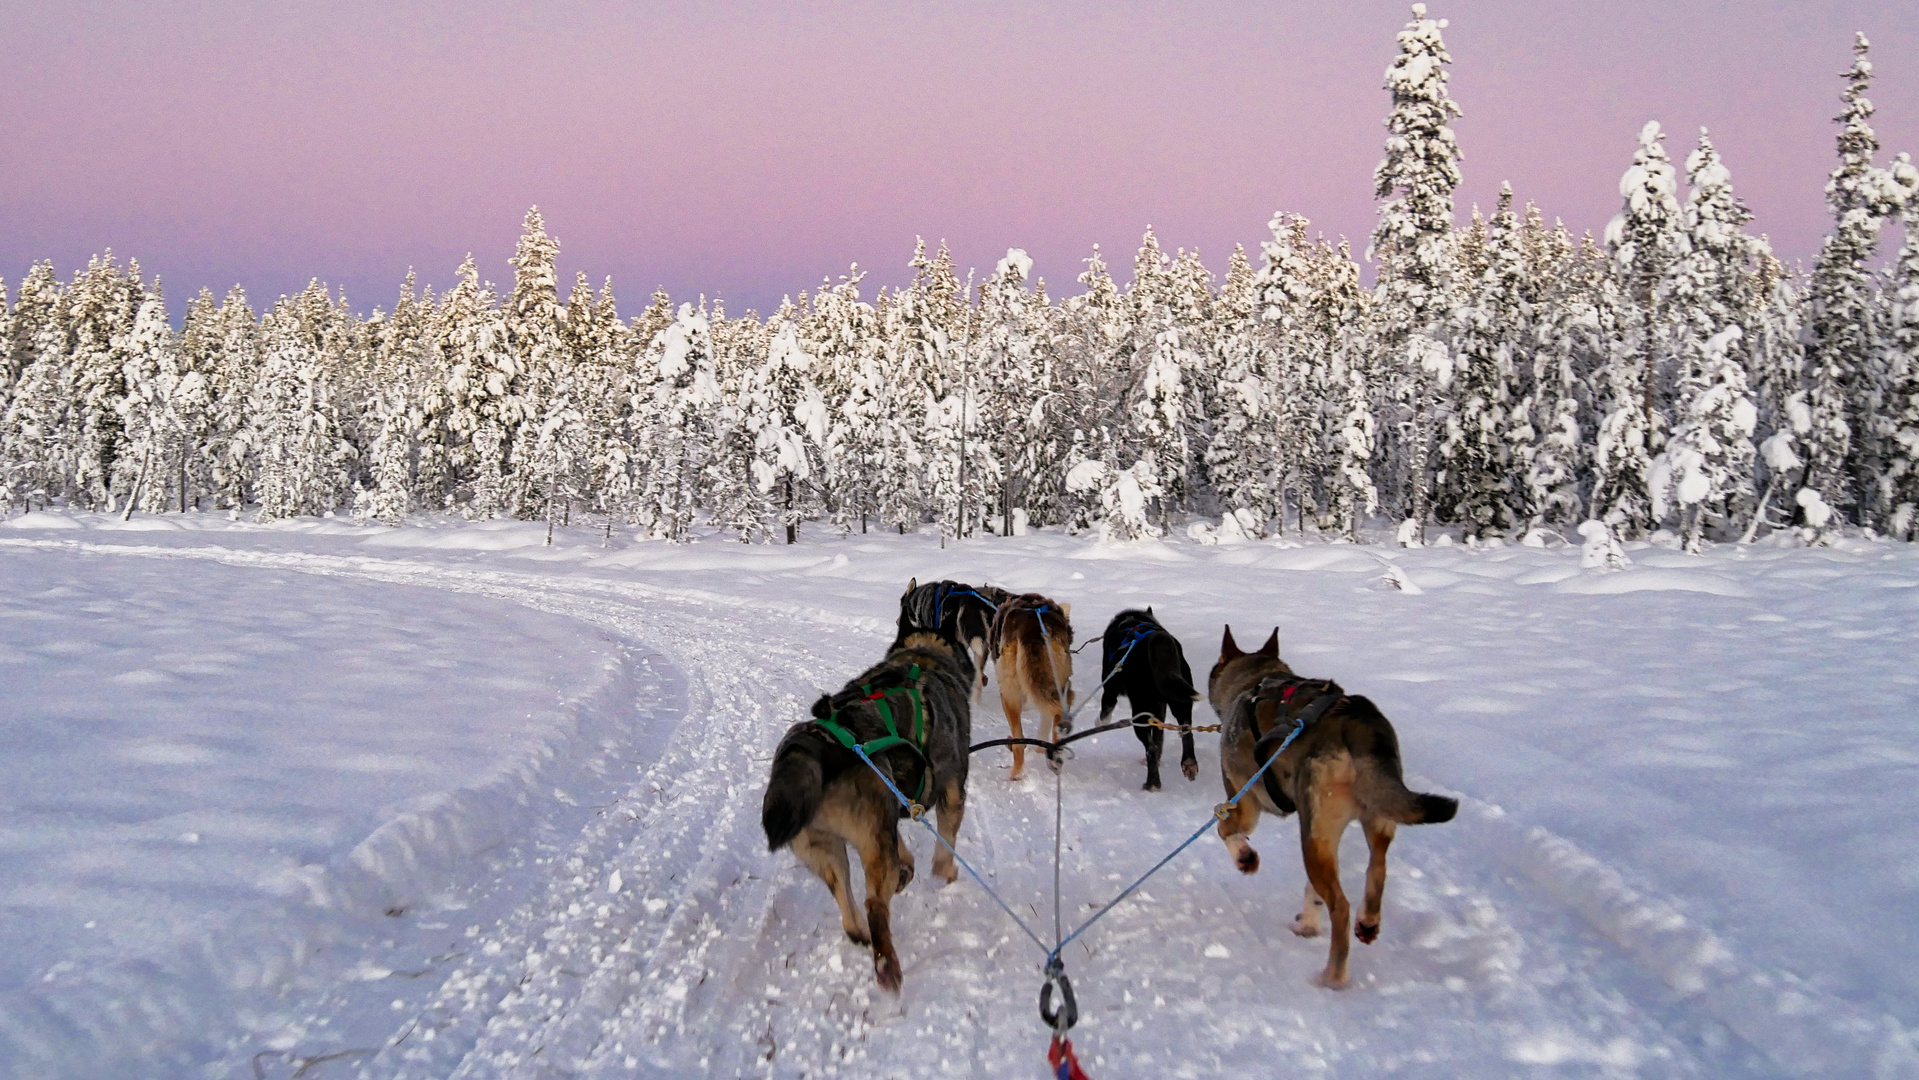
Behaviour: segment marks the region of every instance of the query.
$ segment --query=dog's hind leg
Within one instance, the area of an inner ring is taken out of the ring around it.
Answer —
[[[1135,728],[1145,744],[1145,762],[1147,769],[1147,778],[1141,790],[1150,792],[1160,790],[1162,786],[1160,768],[1164,744],[1165,731],[1162,727],[1150,726]],[[1157,722],[1164,723],[1165,706],[1157,703],[1149,714]]]
[[[999,687],[1000,699],[1007,721],[1011,737],[1017,739],[1024,737],[1021,716],[1024,703],[1015,694],[1015,689],[1010,686],[1002,673]],[[1018,780],[1023,776],[1024,756],[1024,745],[1015,745],[1010,748],[1012,752],[1013,763],[1008,780]]]
[[[898,879],[895,892],[902,892],[915,876],[916,868],[914,857],[903,834],[898,839],[898,856],[899,864]]]
[[[889,827],[883,827],[859,846],[867,884],[866,919],[872,943],[876,980],[882,989],[897,993],[901,985],[902,971],[890,930],[890,903],[900,869],[897,860],[899,844],[896,822],[888,822]]]
[[[1363,905],[1355,926],[1355,935],[1361,943],[1371,944],[1378,938],[1381,924],[1383,897],[1387,876],[1387,852],[1396,834],[1396,823],[1388,819],[1378,818],[1362,820],[1370,852]]]
[[[1190,702],[1176,700],[1170,703],[1171,710],[1180,727],[1181,749],[1181,772],[1188,781],[1196,780],[1198,773],[1194,736],[1192,732],[1192,710]]]
[[[957,837],[965,812],[965,794],[963,786],[958,781],[951,781],[944,786],[937,808],[937,832],[946,844],[937,847],[933,857],[932,874],[950,884],[957,880],[958,872],[952,851],[956,846]]]
[[[1257,852],[1251,845],[1248,838],[1257,825],[1261,812],[1250,795],[1228,811],[1217,826],[1217,831],[1234,859],[1236,867],[1244,874],[1252,874],[1258,872],[1260,861]]]
[[[871,943],[865,922],[853,905],[850,895],[850,865],[845,842],[837,837],[803,829],[791,844],[794,854],[827,885],[840,909],[843,928],[849,939],[863,946]]]
[[[1341,833],[1349,822],[1347,816],[1331,807],[1315,806],[1323,796],[1309,788],[1299,806],[1302,852],[1307,876],[1313,890],[1325,901],[1330,919],[1330,945],[1328,962],[1318,979],[1320,985],[1333,989],[1345,988],[1348,980],[1348,956],[1350,948],[1350,908],[1338,878],[1338,845]]]

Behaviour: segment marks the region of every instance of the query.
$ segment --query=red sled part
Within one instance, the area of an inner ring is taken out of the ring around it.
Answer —
[[[1055,1080],[1090,1080],[1078,1062],[1070,1040],[1055,1036],[1048,1050],[1048,1060],[1055,1071]]]

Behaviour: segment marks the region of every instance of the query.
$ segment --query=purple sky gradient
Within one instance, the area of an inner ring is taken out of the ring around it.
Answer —
[[[0,274],[12,285],[33,260],[52,257],[62,278],[107,246],[163,276],[175,311],[201,286],[244,285],[258,305],[315,277],[344,287],[356,310],[388,306],[407,267],[443,286],[468,250],[502,284],[523,211],[537,202],[562,246],[562,275],[610,276],[629,316],[659,283],[684,300],[702,292],[763,310],[858,261],[872,285],[904,282],[915,235],[949,239],[962,266],[990,268],[1009,245],[1029,249],[1055,297],[1076,293],[1081,261],[1098,242],[1123,278],[1148,222],[1168,249],[1197,246],[1219,274],[1235,241],[1255,252],[1274,209],[1297,211],[1364,250],[1388,97],[1380,87],[1407,4],[1045,2],[659,4],[200,0],[0,1],[0,56],[8,102],[0,112]],[[1599,230],[1618,207],[1617,183],[1646,119],[1661,120],[1676,160],[1709,125],[1741,192],[1783,258],[1810,261],[1826,226],[1821,187],[1833,161],[1834,114],[1855,28],[1873,38],[1881,156],[1919,148],[1919,27],[1909,0],[1838,3],[1433,1],[1432,12],[1447,19],[1465,177],[1458,204],[1492,204],[1502,180],[1577,230]]]

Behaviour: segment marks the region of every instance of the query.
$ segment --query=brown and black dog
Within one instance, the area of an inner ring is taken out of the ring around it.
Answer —
[[[1024,738],[1021,719],[1025,705],[1031,701],[1045,721],[1044,741],[1052,742],[1066,734],[1070,726],[1064,715],[1073,706],[1070,607],[1037,594],[1024,594],[1007,598],[999,607],[992,626],[988,651],[997,660],[995,675],[1011,735],[1015,738]],[[1015,744],[1009,781],[1022,778],[1025,747]]]
[[[954,844],[964,815],[974,669],[965,645],[941,630],[913,625],[903,606],[898,634],[885,659],[813,706],[813,719],[793,725],[778,746],[762,808],[762,823],[770,851],[789,845],[803,863],[825,882],[839,907],[844,931],[854,942],[872,945],[877,983],[889,992],[899,990],[902,974],[890,927],[890,899],[914,877],[914,861],[898,830],[904,810],[874,768],[903,793],[937,812],[937,830],[948,846]],[[889,734],[881,706],[888,708],[901,737],[913,744],[875,751],[871,769],[835,735],[833,726],[863,744]],[[864,915],[853,905],[848,844],[861,858],[866,884]],[[959,872],[947,846],[937,846],[933,858],[933,875],[951,883]],[[918,693],[918,709],[907,688]]]
[[[1355,933],[1363,943],[1372,943],[1379,934],[1388,849],[1400,824],[1442,823],[1454,818],[1458,800],[1410,791],[1404,784],[1397,738],[1392,725],[1367,698],[1344,695],[1335,684],[1301,681],[1279,657],[1277,628],[1257,652],[1242,652],[1227,626],[1219,659],[1209,675],[1209,700],[1223,724],[1221,746],[1222,779],[1229,798],[1245,786],[1259,768],[1254,745],[1269,732],[1279,731],[1262,752],[1269,754],[1303,714],[1310,721],[1267,771],[1271,782],[1256,784],[1218,824],[1218,832],[1243,874],[1256,873],[1260,859],[1248,840],[1262,812],[1285,816],[1297,811],[1308,883],[1293,932],[1305,938],[1318,935],[1320,903],[1330,908],[1332,938],[1329,958],[1318,982],[1339,989],[1348,981],[1349,907],[1338,876],[1338,846],[1346,827],[1356,819],[1362,825],[1370,850],[1365,896]],[[1333,697],[1316,719],[1310,719],[1317,698]]]

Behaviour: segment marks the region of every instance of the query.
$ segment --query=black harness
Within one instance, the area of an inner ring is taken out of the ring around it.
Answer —
[[[1291,676],[1275,676],[1262,680],[1248,704],[1248,725],[1255,736],[1253,754],[1256,766],[1264,767],[1266,762],[1288,739],[1318,720],[1344,697],[1343,689],[1333,680],[1312,680]],[[1294,802],[1282,792],[1272,769],[1266,769],[1262,775],[1263,786],[1274,806],[1284,812],[1293,812]],[[1279,721],[1264,733],[1259,730],[1258,705],[1266,701],[1278,702]]]

